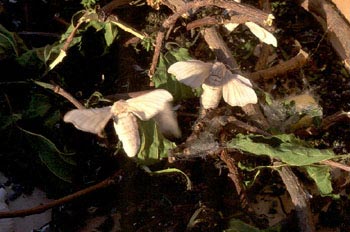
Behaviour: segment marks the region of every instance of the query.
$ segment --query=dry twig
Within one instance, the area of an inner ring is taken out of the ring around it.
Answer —
[[[242,181],[241,175],[235,163],[236,163],[235,159],[231,155],[227,153],[227,150],[223,149],[220,155],[220,159],[225,162],[229,171],[228,177],[230,177],[230,178],[234,184],[237,192],[240,199],[241,207],[246,210],[250,213],[254,212],[252,208],[250,206],[248,202],[248,198],[246,192],[245,193],[245,188]]]
[[[330,166],[334,168],[338,168],[348,172],[350,172],[350,166],[330,160],[324,160],[326,161],[321,161],[320,163]]]
[[[204,28],[201,32],[206,42],[210,48],[215,54],[218,60],[226,65],[232,70],[239,73],[239,68],[237,62],[232,55],[232,53],[224,41],[222,37],[217,31],[215,27],[211,27],[207,28]]]
[[[85,107],[77,100],[74,97],[59,86],[58,85],[54,85],[38,81],[34,81],[34,83],[45,88],[50,89],[56,93],[62,96],[68,100],[70,102],[77,108],[80,109],[84,109]]]
[[[240,14],[242,15],[234,15],[229,18],[231,19],[226,19],[220,15],[213,17],[214,16],[209,16],[196,20],[193,21],[187,24],[186,29],[189,30],[200,27],[208,26],[213,25],[224,25],[230,23],[242,24],[246,22],[255,20],[255,18],[250,15],[246,15]],[[274,27],[268,27],[264,25],[268,30],[273,31]],[[261,22],[257,22],[255,23],[261,24]]]
[[[294,57],[289,60],[276,65],[270,68],[254,72],[249,75],[250,79],[256,82],[262,79],[263,80],[268,80],[273,78],[279,75],[284,74],[293,70],[299,69],[306,64],[306,63],[308,59],[308,53],[307,53],[301,49],[300,49],[299,53]]]
[[[165,35],[167,29],[171,28],[181,16],[190,11],[195,11],[202,7],[207,6],[215,6],[237,12],[237,14],[250,15],[253,22],[261,23],[268,18],[268,14],[265,13],[255,8],[248,5],[243,4],[239,4],[233,1],[213,0],[206,0],[200,1],[195,1],[186,3],[182,6],[172,15],[167,18],[163,23],[161,28],[157,35],[155,48],[153,57],[149,72],[149,76],[152,77],[155,71],[158,61],[161,49]]]
[[[330,1],[322,0],[307,0],[302,2],[302,6],[311,13],[320,23],[327,34],[330,42],[342,60],[346,69],[350,72],[350,27],[349,23],[345,20],[336,8]]]
[[[340,112],[337,112],[332,115],[328,116],[322,120],[321,128],[324,130],[327,130],[333,125],[340,122],[350,122],[350,112],[338,111]]]
[[[67,203],[72,201],[73,200],[88,194],[95,191],[115,184],[119,182],[120,172],[119,170],[112,175],[106,179],[94,185],[81,190],[69,195],[59,199],[55,200],[44,205],[39,205],[39,206],[27,209],[20,210],[9,212],[0,212],[0,218],[7,218],[22,217],[35,214],[39,214],[48,210],[54,207],[56,207]]]
[[[302,184],[295,175],[290,167],[281,167],[276,169],[281,177],[284,183],[293,203],[295,207],[296,213],[298,220],[298,231],[305,232],[315,232],[315,225],[312,216],[312,212],[311,212],[308,193],[305,191]],[[279,162],[274,162],[274,166],[279,166],[283,163]]]

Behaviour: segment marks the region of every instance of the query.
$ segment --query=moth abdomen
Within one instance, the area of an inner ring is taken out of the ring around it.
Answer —
[[[212,86],[205,84],[202,85],[203,92],[200,99],[200,102],[204,109],[216,109],[219,104],[222,97],[222,86]]]
[[[129,157],[135,157],[138,152],[140,145],[140,138],[138,128],[137,120],[135,116],[131,113],[127,112],[128,113],[124,113],[117,115],[116,119],[114,122],[114,127],[120,141],[122,142],[124,150]]]

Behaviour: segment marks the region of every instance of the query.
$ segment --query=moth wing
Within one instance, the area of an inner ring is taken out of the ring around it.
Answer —
[[[172,108],[171,104],[167,103],[166,103],[162,111],[159,112],[154,118],[160,130],[165,137],[172,139],[181,137],[181,132],[179,128],[175,113],[172,109]]]
[[[276,37],[265,29],[258,25],[252,22],[246,22],[245,24],[253,34],[263,42],[267,44],[270,44],[274,46],[275,47],[277,47],[277,41]]]
[[[169,102],[173,100],[173,98],[171,94],[167,91],[162,89],[157,89],[150,92],[134,98],[132,98],[126,101],[128,105],[128,111],[132,112],[135,115],[142,120],[148,120],[156,115],[164,109],[168,103]]]
[[[205,79],[209,77],[213,65],[212,63],[208,63],[198,60],[189,60],[187,61],[183,61],[177,62],[171,65],[168,69],[168,73],[173,74],[176,78],[179,81],[184,84],[193,88],[196,88],[201,86],[201,85],[205,80]]]
[[[66,113],[64,117],[64,121],[68,123],[72,123],[76,128],[83,131],[92,133],[100,135],[106,125],[111,118],[112,116],[111,110],[110,112],[111,107],[101,107],[103,108],[87,109],[75,109],[70,111]]]
[[[246,78],[238,74],[232,74],[231,72],[227,72],[224,78],[223,93],[223,97],[226,103],[227,102],[229,105],[234,106],[241,106],[241,107],[251,103],[254,104],[258,102],[257,96],[255,92],[249,79]]]

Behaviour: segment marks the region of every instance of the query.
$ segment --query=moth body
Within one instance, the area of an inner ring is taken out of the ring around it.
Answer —
[[[140,138],[138,128],[137,119],[132,113],[126,112],[118,114],[114,118],[114,128],[119,139],[122,143],[123,147],[124,150],[129,157],[134,157],[138,152],[140,145]]]
[[[202,85],[203,92],[201,96],[200,101],[201,104],[204,109],[213,109],[217,108],[219,104],[222,97],[222,78],[224,74],[226,69],[223,63],[215,62],[211,70],[210,75],[204,82]]]
[[[222,97],[222,86],[212,86],[205,83],[203,83],[202,86],[203,91],[201,96],[200,101],[201,104],[204,109],[213,109],[217,108],[219,104]]]
[[[219,62],[214,62],[216,63],[213,63],[211,71],[211,76],[216,76],[220,77],[220,83],[222,86],[222,81],[221,81],[224,76],[225,76],[228,71],[226,67],[223,63]]]
[[[116,102],[112,105],[111,109],[111,113],[116,116],[120,114],[125,113],[129,111],[127,102],[124,100],[120,100]]]
[[[91,109],[77,109],[67,112],[63,121],[72,123],[77,129],[88,132],[100,135],[110,119],[113,118],[115,131],[123,145],[124,150],[129,157],[136,156],[140,147],[140,140],[137,119],[136,117],[144,121],[154,118],[158,125],[161,132],[170,138],[175,137],[177,138],[181,136],[181,132],[178,126],[177,120],[170,103],[173,99],[172,95],[167,91],[162,89],[157,89],[136,97],[126,100],[120,100],[116,102],[111,106]]]
[[[168,72],[174,75],[180,82],[193,88],[202,86],[203,92],[200,101],[203,109],[216,108],[220,102],[221,98],[223,97],[225,102],[232,106],[244,106],[251,103],[253,104],[257,103],[257,96],[249,79],[237,74],[232,74],[230,70],[228,70],[224,64],[220,62],[208,63],[197,60],[192,60],[188,61],[183,61],[174,63],[169,67]]]

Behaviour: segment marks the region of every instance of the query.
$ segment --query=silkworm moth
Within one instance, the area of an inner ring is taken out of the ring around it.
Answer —
[[[76,128],[83,131],[101,135],[104,128],[110,119],[113,119],[114,128],[119,139],[122,142],[124,151],[129,157],[133,157],[137,154],[140,147],[140,139],[136,117],[144,121],[154,118],[159,127],[161,132],[166,136],[180,137],[181,133],[174,113],[170,103],[173,99],[172,95],[167,91],[162,89],[157,89],[142,95],[126,100],[120,100],[116,102],[111,106],[91,109],[78,109],[72,110],[65,114],[64,121],[72,123]]]
[[[250,80],[238,74],[232,74],[223,63],[219,62],[211,63],[198,60],[190,60],[186,61],[177,62],[171,65],[168,70],[168,73],[175,75],[176,79],[182,83],[193,88],[196,88],[202,86],[203,92],[201,96],[200,102],[204,109],[216,108],[220,102],[221,98],[231,106],[243,106],[250,103],[257,104],[257,96],[252,87]]]

